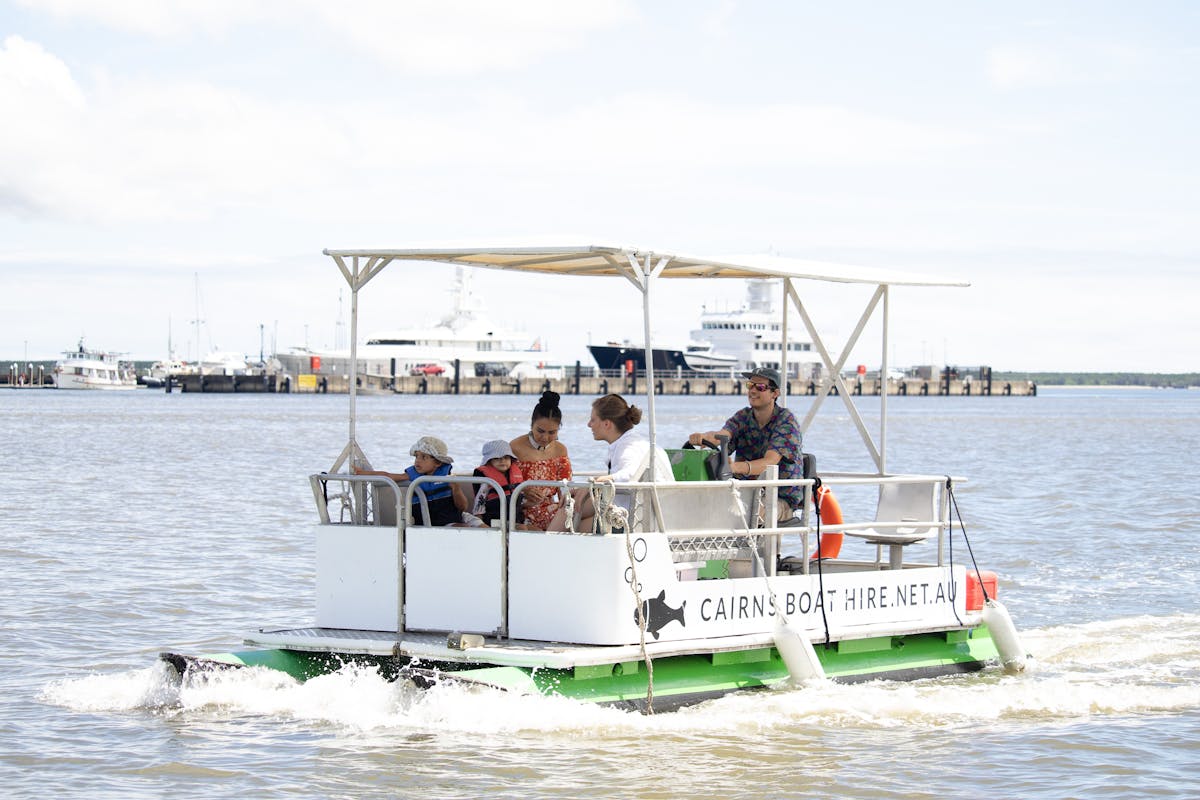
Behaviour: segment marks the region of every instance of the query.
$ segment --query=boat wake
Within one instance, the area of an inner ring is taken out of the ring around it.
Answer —
[[[1082,719],[1178,713],[1200,708],[1200,615],[1183,614],[1163,617],[1144,616],[1026,631],[1021,636],[1033,659],[1026,673],[1011,676],[996,668],[974,675],[909,682],[874,681],[861,684],[811,683],[803,686],[731,695],[674,713],[651,716],[581,703],[559,697],[523,696],[477,686],[443,684],[424,690],[405,682],[388,682],[374,670],[353,666],[300,683],[281,672],[262,667],[190,673],[183,681],[167,664],[115,674],[56,680],[42,689],[41,701],[88,713],[142,711],[174,717],[205,719],[254,716],[323,724],[349,735],[375,734],[565,732],[617,735],[655,731],[684,734],[699,731],[738,733],[768,725],[885,728],[914,725],[941,728],[992,723],[1071,723]]]

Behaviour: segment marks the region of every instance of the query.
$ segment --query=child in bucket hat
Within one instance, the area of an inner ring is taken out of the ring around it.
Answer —
[[[524,478],[508,442],[498,439],[486,442],[482,448],[482,464],[473,471],[474,476],[491,478],[503,489],[503,496],[489,483],[481,484],[475,496],[473,513],[488,525],[500,517],[502,504],[510,498],[513,490]],[[518,507],[515,522],[523,522],[523,510]]]
[[[470,501],[461,484],[453,484],[442,481],[427,481],[420,484],[414,493],[413,522],[417,525],[425,525],[425,518],[422,507],[428,508],[429,524],[435,526],[461,525],[464,521],[463,513],[469,509]],[[434,436],[422,436],[410,448],[410,455],[414,456],[414,464],[398,474],[383,471],[354,469],[355,474],[379,475],[389,477],[402,487],[422,476],[449,476],[453,460],[444,441]]]

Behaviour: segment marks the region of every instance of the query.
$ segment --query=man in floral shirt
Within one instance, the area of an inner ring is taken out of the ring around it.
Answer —
[[[751,477],[760,475],[768,466],[778,465],[780,479],[802,479],[801,442],[802,437],[796,417],[787,409],[777,405],[780,382],[779,372],[770,368],[758,368],[742,375],[746,378],[749,406],[740,410],[725,422],[722,430],[691,434],[688,442],[697,447],[705,440],[714,441],[721,433],[729,436],[731,451],[737,456],[731,467],[734,476]],[[781,521],[789,520],[802,505],[804,493],[801,487],[780,487],[779,492]]]

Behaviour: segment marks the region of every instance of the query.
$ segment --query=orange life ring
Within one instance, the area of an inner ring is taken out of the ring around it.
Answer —
[[[822,485],[817,489],[816,498],[820,508],[820,518],[823,525],[840,525],[844,521],[840,505],[831,490],[826,486]],[[836,558],[840,552],[844,537],[843,533],[821,533],[819,558]],[[814,552],[811,558],[818,558],[818,553]]]

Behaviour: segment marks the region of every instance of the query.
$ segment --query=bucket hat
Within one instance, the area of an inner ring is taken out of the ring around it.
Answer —
[[[449,464],[453,464],[453,459],[448,453],[447,445],[441,439],[431,436],[422,436],[410,449],[410,455],[414,456],[419,453],[424,453],[443,463]]]
[[[487,464],[490,460],[506,456],[515,459],[515,456],[508,442],[504,440],[497,439],[486,442],[482,448],[482,464]]]

